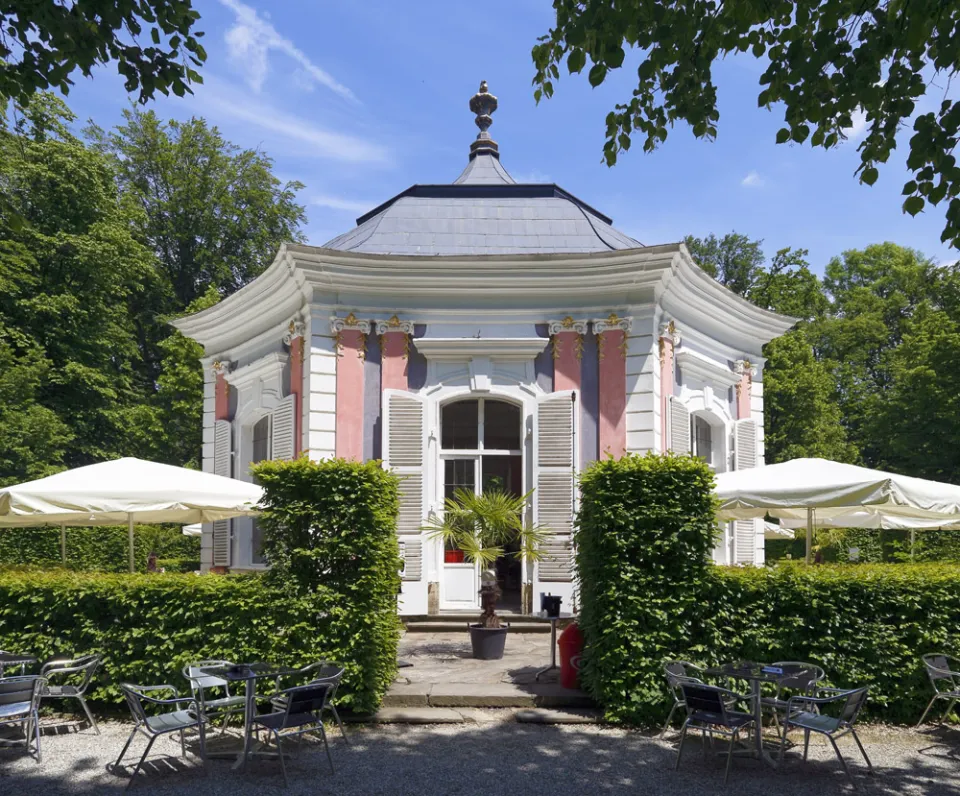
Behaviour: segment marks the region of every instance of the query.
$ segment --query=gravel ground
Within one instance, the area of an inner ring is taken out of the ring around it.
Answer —
[[[336,733],[329,734],[337,772],[331,776],[320,746],[305,742],[301,756],[289,762],[290,794],[508,794],[512,796],[547,794],[723,794],[721,761],[702,757],[696,741],[688,742],[680,771],[673,771],[675,744],[638,733],[590,725],[542,726],[504,722],[507,711],[477,711],[477,723],[464,725],[349,727],[350,746]],[[43,742],[43,763],[39,766],[16,749],[0,749],[0,794],[14,796],[53,796],[57,794],[108,794],[122,790],[145,742],[135,740],[124,775],[106,771],[125,741],[131,725],[105,721],[99,738],[88,729],[60,731],[48,726]],[[960,732],[936,736],[867,726],[861,734],[878,773],[867,777],[851,740],[840,744],[855,770],[862,792],[880,794],[928,794],[960,796]],[[179,743],[160,738],[131,791],[155,794],[222,794],[241,796],[283,786],[278,762],[271,760],[252,760],[245,774],[231,769],[231,761],[211,760],[207,777],[195,757],[179,758]],[[804,766],[795,753],[783,774],[761,769],[755,761],[735,760],[728,790],[738,795],[818,796],[851,791],[830,750],[815,740],[811,744],[811,762]]]

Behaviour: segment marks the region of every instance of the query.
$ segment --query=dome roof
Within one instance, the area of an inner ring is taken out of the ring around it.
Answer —
[[[451,185],[414,185],[356,220],[358,226],[326,243],[324,248],[383,255],[475,255],[553,253],[584,253],[642,247],[640,243],[612,227],[612,220],[554,184],[518,184],[500,163],[498,147],[487,132],[498,101],[487,92],[485,81],[469,103],[481,132],[471,146],[469,165]]]

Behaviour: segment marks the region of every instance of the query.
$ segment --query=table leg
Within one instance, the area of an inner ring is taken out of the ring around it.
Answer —
[[[550,665],[538,671],[535,677],[535,681],[539,681],[540,677],[550,671],[558,668],[556,661],[556,637],[557,621],[551,621],[551,654]]]
[[[250,748],[252,733],[252,729],[255,707],[255,692],[256,682],[255,678],[251,678],[246,681],[244,718],[244,740],[242,753],[238,758],[233,768],[245,768]]]
[[[760,680],[753,680],[751,684],[751,691],[754,703],[755,733],[757,758],[771,768],[778,768],[777,761],[766,751],[763,744],[762,721],[761,684]]]

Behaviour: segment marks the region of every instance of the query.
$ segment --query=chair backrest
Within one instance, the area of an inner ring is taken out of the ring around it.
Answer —
[[[30,711],[34,710],[38,702],[42,684],[45,682],[45,678],[35,675],[0,678],[0,707],[20,703],[30,703]]]
[[[182,671],[183,675],[190,683],[195,695],[198,689],[217,688],[228,688],[228,683],[225,679],[204,673],[203,668],[222,666],[229,667],[235,665],[231,662],[224,660],[201,660],[185,665]]]
[[[690,681],[681,681],[679,685],[689,714],[697,712],[716,714],[726,721],[726,708],[723,697],[726,691],[716,687]]]
[[[700,669],[690,662],[679,660],[672,660],[666,662],[664,666],[664,673],[667,679],[670,688],[676,692],[681,682],[690,682],[698,683],[703,682],[692,673]]]
[[[868,695],[869,687],[860,688],[852,690],[847,694],[842,706],[839,718],[843,724],[849,726],[855,723],[862,708],[866,703]]]
[[[960,661],[945,654],[939,653],[923,655],[922,657],[927,673],[932,685],[937,692],[948,692],[960,690],[960,682],[951,673],[960,670]]]
[[[314,713],[323,709],[327,704],[332,686],[327,683],[315,683],[284,690],[282,693],[287,696],[287,702],[286,717],[302,714]]]
[[[102,662],[102,657],[98,654],[87,654],[76,659],[71,663],[75,666],[83,669],[82,681],[78,687],[78,690],[81,694],[85,692],[98,668],[99,668]]]
[[[140,690],[141,686],[121,682],[120,687],[123,693],[132,716],[136,724],[141,725],[146,723],[147,716],[142,704]]]
[[[812,694],[817,684],[825,678],[825,672],[823,668],[817,665],[805,662],[793,661],[780,661],[772,665],[781,668],[785,675],[777,680],[778,689],[786,689],[802,691],[807,694]]]

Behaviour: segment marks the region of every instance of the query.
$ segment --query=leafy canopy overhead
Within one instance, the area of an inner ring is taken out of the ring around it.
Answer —
[[[198,40],[204,34],[192,30],[200,15],[192,6],[192,0],[84,0],[80,3],[61,0],[9,0],[0,5],[0,96],[23,103],[38,91],[55,88],[66,94],[73,83],[71,76],[77,69],[88,78],[95,67],[115,60],[118,71],[125,80],[125,91],[138,93],[139,102],[147,102],[158,91],[182,96],[191,91],[190,83],[203,81],[192,67],[201,65],[207,56]]]
[[[944,91],[960,60],[960,3],[931,0],[832,0],[795,2],[746,0],[729,4],[712,0],[554,0],[556,24],[533,49],[535,98],[551,97],[563,66],[570,74],[583,72],[589,59],[588,81],[595,87],[626,62],[626,49],[638,50],[637,85],[630,100],[616,106],[606,117],[605,161],[611,166],[630,147],[633,134],[641,137],[644,151],[652,151],[667,138],[668,128],[678,121],[688,122],[697,137],[712,139],[717,135],[719,114],[712,70],[715,62],[729,55],[748,52],[767,66],[760,79],[759,107],[783,106],[784,126],[776,135],[777,143],[793,142],[828,149],[843,141],[857,114],[863,114],[868,129],[859,147],[861,163],[857,171],[861,182],[871,185],[896,146],[897,132],[911,119],[928,91],[935,95],[937,108],[915,116],[907,163],[911,177],[903,187],[903,211],[915,216],[928,204],[948,203],[942,241],[960,244],[960,169],[953,151],[960,139],[960,107]]]

